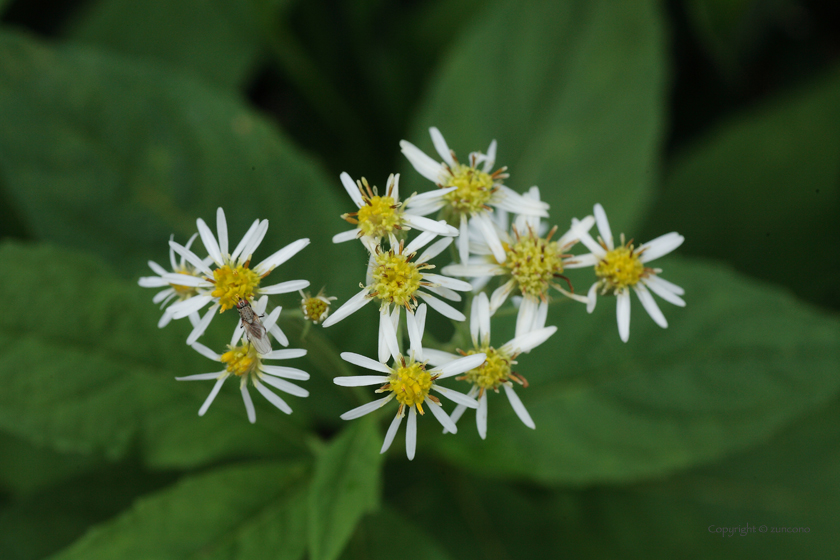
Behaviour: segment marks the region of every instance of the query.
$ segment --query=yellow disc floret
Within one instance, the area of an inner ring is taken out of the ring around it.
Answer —
[[[511,245],[503,244],[506,254],[506,260],[503,264],[509,271],[521,290],[522,294],[542,298],[548,290],[551,280],[563,272],[563,262],[556,242],[537,237],[532,233],[526,236],[520,237]]]
[[[432,377],[424,368],[424,363],[418,362],[412,362],[407,365],[403,365],[395,369],[390,376],[388,390],[392,391],[400,404],[408,407],[416,405],[419,413],[423,414],[422,404],[429,392],[433,383]]]
[[[398,229],[401,221],[400,216],[400,209],[391,196],[373,196],[365,200],[365,204],[360,208],[357,214],[358,226],[363,234],[375,237],[384,237]]]
[[[616,292],[620,291],[629,286],[635,286],[645,274],[645,268],[633,250],[633,245],[620,246],[613,250],[608,252],[604,258],[595,266],[596,275],[600,278],[605,290]]]
[[[329,309],[330,303],[324,298],[314,297],[310,297],[302,300],[301,307],[305,318],[316,323],[320,322]]]
[[[221,307],[220,312],[235,307],[239,297],[248,300],[253,298],[255,289],[259,286],[261,278],[257,273],[247,267],[247,263],[233,268],[228,264],[214,270],[215,290],[210,294],[214,297],[218,297]]]
[[[512,357],[500,350],[490,347],[472,350],[466,353],[466,356],[482,352],[486,354],[486,361],[480,366],[467,372],[463,377],[459,377],[459,379],[464,379],[484,390],[496,390],[499,385],[507,381],[511,376],[511,369]]]
[[[220,361],[226,365],[226,370],[231,374],[241,377],[252,372],[257,370],[260,362],[253,344],[247,343],[240,346],[229,346],[229,351],[221,355]]]
[[[443,197],[457,213],[463,213],[472,214],[483,208],[489,200],[495,190],[493,177],[487,173],[462,164],[458,164],[451,169],[451,178],[442,186],[447,187],[458,187],[453,191],[448,193]]]
[[[400,253],[396,253],[392,250],[386,253],[379,253],[375,258],[376,265],[372,271],[373,285],[372,293],[385,303],[393,303],[400,306],[411,308],[415,300],[414,295],[420,286],[422,278],[418,265],[409,260],[412,255],[404,255]]]

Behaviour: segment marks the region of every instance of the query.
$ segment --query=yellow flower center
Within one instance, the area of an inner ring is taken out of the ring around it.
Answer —
[[[390,376],[388,390],[393,391],[395,397],[400,404],[407,406],[417,406],[420,413],[423,414],[422,403],[428,394],[433,382],[431,376],[424,368],[424,363],[420,362],[413,362],[394,370]]]
[[[550,281],[557,275],[563,274],[563,262],[557,247],[557,242],[552,242],[545,239],[536,237],[532,232],[528,235],[521,237],[512,245],[503,243],[507,259],[502,265],[508,269],[524,295],[539,297],[543,296],[548,290]]]
[[[596,274],[604,285],[604,289],[616,292],[638,283],[645,273],[645,267],[634,253],[633,246],[621,246],[609,252],[595,267]]]
[[[197,294],[197,290],[195,287],[175,284],[170,284],[175,291],[177,296],[182,300],[190,298]],[[193,276],[193,274],[185,269],[176,271],[177,273],[189,276]]]
[[[366,235],[377,237],[384,237],[393,232],[400,224],[400,210],[391,196],[374,196],[365,200],[366,204],[359,209],[357,216],[360,230]]]
[[[247,265],[240,265],[233,269],[227,264],[214,270],[215,288],[211,295],[218,298],[221,306],[220,313],[233,308],[240,297],[250,300],[254,297],[254,290],[259,286],[261,278],[257,273],[247,267]]]
[[[329,302],[317,297],[309,297],[302,300],[301,307],[305,318],[317,324],[322,320],[322,316],[328,311],[330,306]]]
[[[458,187],[443,197],[458,214],[466,213],[472,214],[483,208],[494,192],[494,180],[489,174],[471,167],[458,163],[455,168],[451,168],[452,176],[443,187]]]
[[[505,353],[492,347],[470,350],[466,355],[472,355],[478,353],[485,353],[487,357],[485,362],[480,366],[467,372],[463,377],[459,377],[459,379],[465,379],[469,382],[485,390],[496,389],[511,376],[511,368],[512,358]]]
[[[410,308],[415,300],[414,295],[420,286],[422,277],[417,264],[409,261],[409,256],[396,253],[392,250],[386,253],[380,253],[375,258],[376,265],[372,273],[373,283],[373,292],[382,302],[391,303]]]
[[[249,343],[244,344],[236,347],[228,346],[229,351],[222,354],[220,361],[225,364],[227,372],[235,375],[241,377],[252,372],[257,371],[260,361],[253,345]]]

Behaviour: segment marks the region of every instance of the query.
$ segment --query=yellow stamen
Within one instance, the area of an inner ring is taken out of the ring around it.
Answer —
[[[463,377],[459,377],[459,379],[465,379],[472,384],[477,386],[482,390],[497,390],[498,386],[508,380],[511,376],[511,364],[515,363],[513,357],[500,350],[488,346],[488,347],[468,351],[465,355],[472,355],[478,353],[486,353],[486,361],[480,366],[467,372]]]
[[[388,390],[393,391],[398,402],[402,405],[409,406],[417,406],[417,410],[420,414],[424,414],[422,403],[428,394],[433,382],[429,373],[425,371],[425,364],[420,362],[413,362],[395,369],[390,376]]]
[[[257,370],[260,362],[255,349],[250,343],[245,343],[244,345],[235,347],[228,346],[229,351],[221,355],[220,361],[226,365],[226,371],[240,377]]]
[[[595,267],[595,273],[600,279],[605,291],[619,292],[629,286],[635,286],[645,274],[646,269],[633,250],[633,244],[620,246],[608,253]]]
[[[261,277],[255,272],[247,267],[247,263],[232,269],[228,264],[214,270],[215,288],[211,294],[214,297],[218,297],[221,306],[220,313],[233,308],[240,297],[249,300],[253,299],[255,290],[259,287]]]
[[[414,295],[420,286],[422,278],[418,265],[410,261],[411,255],[404,255],[400,253],[396,253],[392,250],[386,253],[381,253],[375,256],[376,266],[372,272],[373,284],[372,293],[386,304],[394,303],[399,306],[412,307],[414,300]]]
[[[506,260],[502,265],[507,268],[521,290],[523,295],[529,295],[543,299],[553,278],[562,274],[563,270],[563,261],[556,242],[537,237],[534,233],[529,231],[528,235],[520,237],[511,245],[503,244],[506,254]]]
[[[365,198],[365,203],[358,211],[357,216],[359,229],[366,235],[377,237],[384,237],[398,229],[400,225],[401,220],[400,216],[401,212],[399,207],[395,202],[393,198],[389,196],[374,196]]]
[[[457,164],[451,170],[451,178],[442,186],[447,187],[458,187],[443,197],[457,213],[473,214],[484,207],[496,189],[493,177],[487,173],[462,164]]]

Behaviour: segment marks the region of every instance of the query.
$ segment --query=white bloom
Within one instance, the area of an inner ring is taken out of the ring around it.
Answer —
[[[328,317],[332,301],[335,301],[337,298],[333,296],[328,297],[324,296],[324,289],[322,288],[314,298],[307,292],[299,291],[301,298],[301,310],[305,318],[315,324],[321,323]]]
[[[406,246],[391,236],[391,250],[383,253],[377,244],[375,252],[370,255],[366,284],[361,291],[351,298],[324,321],[323,326],[328,327],[344,319],[376,298],[380,303],[379,357],[382,362],[387,359],[389,349],[385,346],[384,333],[385,323],[391,321],[395,326],[399,319],[399,309],[403,306],[407,311],[407,316],[411,316],[417,305],[417,298],[424,300],[431,307],[448,318],[461,322],[466,319],[462,313],[432,294],[454,301],[460,301],[461,297],[455,291],[471,291],[471,285],[463,281],[427,272],[435,266],[427,263],[452,243],[451,236],[441,239],[431,245],[415,259],[416,252],[430,242],[436,235],[430,232],[423,232]]]
[[[433,233],[443,236],[458,236],[458,230],[444,222],[435,221],[418,214],[406,211],[399,199],[399,174],[389,176],[385,194],[380,196],[376,188],[371,189],[364,177],[355,183],[347,173],[342,173],[339,178],[359,211],[340,216],[357,227],[333,236],[333,242],[337,243],[360,238],[370,252],[381,239],[403,230],[416,229]]]
[[[297,358],[306,355],[306,349],[287,349],[275,350],[267,354],[259,354],[250,342],[246,341],[241,344],[231,344],[228,351],[220,355],[200,343],[195,343],[191,346],[204,356],[221,363],[225,364],[225,370],[176,378],[180,381],[197,380],[217,380],[213,388],[199,411],[199,415],[203,416],[215,398],[227,378],[231,376],[240,377],[240,390],[246,409],[249,422],[254,423],[256,419],[255,409],[247,388],[248,380],[273,405],[289,415],[293,411],[285,401],[264,385],[269,385],[291,395],[307,398],[309,392],[285,379],[308,380],[310,376],[307,372],[295,368],[265,364],[264,361]],[[276,308],[264,321],[265,330],[271,331],[279,315],[280,308]],[[241,340],[241,336],[234,336],[234,340]]]
[[[501,183],[508,175],[505,167],[490,173],[495,163],[497,141],[492,141],[487,153],[474,152],[469,155],[469,165],[459,163],[438,129],[433,126],[430,131],[434,146],[443,161],[437,162],[411,143],[403,140],[399,143],[403,153],[418,172],[441,187],[436,196],[427,193],[408,202],[407,206],[416,214],[426,215],[447,207],[457,218],[460,224],[459,255],[462,263],[467,262],[470,239],[469,221],[472,220],[499,263],[504,262],[506,255],[493,225],[492,208],[519,214],[547,217],[548,204],[524,197]]]
[[[261,282],[278,266],[285,262],[309,244],[309,239],[299,239],[276,252],[251,269],[250,264],[252,255],[262,241],[268,229],[268,220],[255,220],[233,252],[229,253],[227,225],[222,207],[217,209],[217,239],[201,218],[197,220],[199,234],[211,260],[209,266],[188,249],[170,240],[170,247],[189,262],[201,276],[186,277],[187,282],[175,275],[165,275],[164,279],[183,283],[198,290],[198,295],[172,305],[169,309],[174,319],[185,317],[200,310],[208,304],[212,304],[188,337],[187,343],[192,344],[203,334],[218,311],[224,311],[234,308],[239,297],[251,300],[258,295],[281,294],[300,290],[310,286],[307,280],[294,280],[268,286],[261,286]],[[217,267],[211,270],[210,265]]]
[[[486,439],[487,425],[487,395],[490,390],[497,392],[502,385],[514,411],[523,423],[534,430],[535,424],[514,390],[513,382],[527,388],[528,384],[522,375],[512,371],[512,366],[518,363],[515,360],[520,353],[527,353],[547,340],[558,329],[554,326],[538,329],[516,337],[497,348],[490,345],[490,306],[486,294],[480,293],[473,301],[470,329],[474,349],[463,354],[468,357],[479,353],[486,356],[486,360],[480,365],[466,372],[464,376],[457,378],[473,384],[467,396],[476,397],[478,402],[476,421],[478,432],[482,439]],[[451,363],[464,359],[452,354],[436,350],[426,349],[425,355],[429,363],[444,367]],[[465,411],[465,407],[459,404],[451,415],[452,422],[456,423]]]
[[[358,354],[347,352],[340,354],[343,359],[355,365],[374,371],[377,375],[337,377],[333,380],[337,385],[351,387],[358,386],[381,385],[377,393],[388,392],[387,396],[360,406],[341,415],[341,419],[348,420],[360,417],[380,408],[395,398],[400,403],[395,417],[386,434],[381,453],[388,451],[408,407],[409,416],[406,437],[406,450],[409,460],[414,459],[416,444],[416,421],[417,413],[424,415],[424,405],[429,409],[444,428],[454,433],[458,429],[443,410],[439,400],[430,391],[438,392],[458,404],[473,408],[479,407],[476,400],[461,393],[436,385],[438,380],[460,374],[477,366],[485,360],[484,354],[477,354],[451,361],[444,366],[426,370],[426,363],[422,361],[423,351],[421,344],[425,320],[425,304],[421,304],[417,310],[416,316],[408,315],[408,330],[411,350],[408,358],[399,351],[395,330],[390,322],[386,322],[386,336],[393,360],[391,367],[386,364],[387,360],[374,360]]]
[[[630,288],[634,290],[645,309],[659,327],[667,328],[668,323],[650,292],[673,304],[683,307],[685,303],[681,296],[685,293],[682,288],[659,277],[661,269],[648,268],[644,265],[671,252],[684,243],[684,237],[675,232],[663,235],[636,248],[628,241],[625,245],[624,233],[620,236],[621,244],[616,248],[608,219],[601,204],[596,204],[593,208],[600,236],[597,242],[590,235],[587,228],[579,230],[579,239],[592,253],[579,256],[574,264],[570,264],[569,268],[593,266],[598,279],[589,289],[587,310],[590,314],[595,308],[598,293],[615,295],[617,300],[617,322],[621,340],[627,342],[629,338],[630,320]]]

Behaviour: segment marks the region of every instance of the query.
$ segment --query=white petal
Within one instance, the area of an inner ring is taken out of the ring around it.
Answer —
[[[208,295],[199,295],[183,301],[178,302],[170,306],[167,311],[172,315],[174,319],[180,319],[188,316],[202,308],[214,298]]]
[[[340,243],[348,241],[358,239],[359,229],[353,229],[334,235],[332,239],[332,243]]]
[[[488,393],[486,390],[478,399],[478,407],[476,415],[476,422],[479,435],[482,439],[486,439],[487,427],[487,403]]]
[[[342,184],[355,205],[359,208],[364,204],[362,196],[357,184],[353,180],[348,173],[342,172],[340,175],[340,179]]]
[[[255,409],[251,398],[245,383],[241,383],[240,388],[241,393],[246,410],[247,416],[250,423],[255,423],[256,419]]]
[[[438,350],[429,348],[424,348],[424,356],[427,361],[434,366],[439,366],[460,358],[461,356]]]
[[[589,224],[588,220],[580,221],[573,217],[571,229],[583,245],[599,258],[603,258],[606,254],[606,252],[596,240],[588,233]]]
[[[452,433],[457,433],[457,427],[445,412],[440,404],[436,403],[427,397],[426,396],[424,402],[428,410],[430,410],[435,417],[446,430]]]
[[[498,265],[493,263],[482,263],[480,264],[452,264],[445,266],[442,270],[443,274],[450,276],[473,277],[478,277],[502,275],[506,273],[505,269]]]
[[[416,260],[417,263],[425,263],[437,256],[452,244],[453,238],[451,237],[444,237],[426,248],[420,256]]]
[[[231,254],[230,259],[232,262],[235,261],[252,237],[260,225],[260,220],[256,219],[252,224],[243,237],[240,242]]]
[[[406,452],[409,460],[413,460],[415,455],[417,434],[416,421],[416,409],[413,405],[410,409],[407,425],[406,438]]]
[[[596,281],[590,288],[587,295],[588,300],[587,307],[587,313],[591,314],[594,310],[596,305],[597,299],[597,290],[598,284]]]
[[[419,194],[414,194],[406,201],[406,207],[412,208],[417,207],[424,207],[438,203],[443,196],[458,189],[455,187],[445,187]],[[419,213],[413,210],[412,213],[417,214]],[[426,212],[420,215],[427,215]]]
[[[450,301],[457,302],[463,301],[460,294],[442,286],[436,285],[438,286],[424,286],[424,289],[432,293]]]
[[[490,305],[486,294],[481,292],[474,301],[474,305],[477,305],[479,312],[478,316],[479,324],[478,334],[480,343],[485,344],[489,343],[491,334],[490,311]]]
[[[138,286],[146,288],[154,288],[158,287],[169,286],[170,282],[165,279],[161,277],[141,277],[138,282]],[[168,274],[165,271],[164,274]]]
[[[629,290],[625,288],[625,289],[617,294],[617,320],[620,337],[623,342],[627,342],[629,338],[630,318],[630,299]]]
[[[266,330],[282,345],[285,346],[289,346],[289,340],[283,332],[278,325],[275,324]]]
[[[158,328],[163,328],[170,323],[172,319],[172,315],[167,311],[161,317],[161,318],[157,324]]]
[[[188,337],[186,343],[190,345],[196,342],[199,337],[205,332],[220,306],[218,303],[209,308],[198,324],[194,328]]]
[[[217,380],[221,376],[226,376],[226,370],[222,371],[190,375],[181,377],[174,378],[179,381],[186,381],[209,380]]]
[[[369,291],[369,288],[364,288],[328,317],[322,324],[323,327],[328,327],[336,323],[350,315],[371,301],[372,298],[368,298],[367,295]]]
[[[640,255],[639,260],[643,263],[647,263],[670,253],[680,246],[684,241],[684,237],[676,232],[670,232],[654,239],[640,246],[635,253]]]
[[[243,248],[237,262],[242,263],[248,261],[252,257],[253,253],[260,245],[268,229],[268,220],[262,220],[259,225]]]
[[[683,288],[664,279],[659,276],[656,276],[648,279],[649,283],[653,282],[657,284],[662,288],[667,290],[677,295],[682,296],[686,293]]]
[[[663,328],[667,328],[668,324],[666,319],[659,308],[653,297],[645,286],[641,283],[634,286],[633,288],[642,304],[645,309],[656,324]]]
[[[343,360],[363,368],[388,374],[391,374],[391,369],[385,364],[359,354],[351,352],[342,352],[340,355]]]
[[[173,250],[184,258],[198,270],[205,274],[207,276],[211,278],[214,276],[212,272],[197,255],[177,243],[173,241],[169,241],[169,245]]]
[[[433,390],[438,392],[459,405],[474,409],[478,407],[477,401],[472,397],[451,389],[445,388],[433,383],[432,390]]]
[[[197,218],[197,227],[206,251],[207,250],[208,254],[219,267],[224,265],[223,259],[217,242],[211,231],[202,218]]]
[[[212,283],[202,278],[196,276],[174,273],[167,273],[161,278],[168,284],[195,287],[201,287],[205,288],[213,286]]]
[[[681,307],[685,307],[685,301],[668,288],[662,286],[661,281],[656,275],[642,280],[645,284],[652,292],[668,302]]]
[[[536,318],[540,301],[535,297],[528,295],[523,298],[518,312],[515,330],[516,337],[526,334],[532,330],[534,322]]]
[[[524,424],[531,429],[535,429],[535,424],[516,393],[513,388],[507,385],[503,385],[505,391],[512,407],[517,415]]]
[[[282,379],[271,377],[262,377],[263,382],[291,395],[301,397],[309,397],[309,391]]]
[[[458,243],[459,258],[462,264],[467,263],[469,256],[470,234],[468,223],[469,223],[468,216],[465,214],[461,214],[460,219],[460,223]]]
[[[446,163],[451,167],[455,167],[456,163],[448,146],[443,136],[436,127],[430,127],[429,132],[436,150],[443,160]]]
[[[424,273],[423,276],[424,280],[428,280],[441,286],[458,291],[468,291],[472,290],[472,286],[467,282],[446,276],[430,273]]]
[[[495,163],[496,157],[497,147],[497,143],[495,139],[491,141],[491,142],[484,160],[483,171],[488,174],[492,169]]]
[[[416,292],[417,296],[427,302],[429,306],[448,318],[457,321],[463,321],[467,318],[462,313],[443,301],[423,292]]]
[[[445,171],[444,164],[437,162],[423,152],[418,148],[409,142],[402,140],[400,142],[401,151],[406,157],[418,173],[435,183],[441,183],[441,176]]]
[[[609,250],[613,250],[615,247],[611,230],[605,211],[600,203],[596,203],[594,207],[594,214],[595,218],[601,238],[606,244]]]
[[[406,315],[407,330],[408,332],[410,344],[410,354],[418,361],[424,361],[424,353],[422,345],[422,338],[414,314],[409,311]]]
[[[217,210],[217,230],[220,253],[222,254],[223,258],[227,255],[229,247],[229,242],[227,226],[225,214],[222,208],[220,206]]]
[[[479,228],[498,263],[503,263],[506,259],[506,254],[488,212],[484,211],[477,214],[473,219]]]
[[[395,394],[392,393],[382,398],[365,404],[346,412],[340,416],[344,420],[349,420],[361,417],[380,408],[393,399],[394,395]]]
[[[383,385],[387,383],[390,377],[386,376],[362,375],[360,376],[343,376],[334,378],[333,380],[336,385],[347,387],[355,387],[375,385]]]
[[[293,409],[280,397],[271,391],[256,379],[253,383],[255,387],[270,403],[283,412],[287,414],[291,414]],[[247,393],[243,391],[243,397]]]
[[[175,295],[175,290],[172,288],[168,288],[170,289],[163,290],[157,293],[152,300],[153,304],[157,304],[165,300],[171,296]]]
[[[387,432],[381,449],[379,454],[385,453],[389,448],[393,441],[401,423],[403,416],[399,414],[397,414],[392,421],[389,427]]]
[[[484,363],[487,356],[483,353],[478,353],[457,359],[429,370],[432,375],[439,374],[438,379],[443,379],[457,375],[478,367]]]
[[[310,284],[310,282],[306,280],[293,280],[276,284],[269,286],[261,287],[256,291],[260,294],[280,294],[293,292],[307,288]]]
[[[256,266],[253,270],[260,275],[264,275],[284,263],[311,243],[308,238],[302,238],[290,244],[279,250]]]
[[[422,339],[424,333],[426,317],[428,308],[426,304],[420,304],[415,311],[415,320],[419,333],[420,339]]]
[[[162,276],[168,273],[165,269],[153,261],[149,260],[147,263],[149,267],[153,270],[153,272],[159,276]],[[173,266],[173,271],[175,268]]]
[[[405,255],[409,255],[418,251],[436,237],[438,236],[432,232],[424,231],[408,244],[404,249],[403,254]]]
[[[548,302],[541,302],[538,308],[537,313],[532,329],[537,330],[545,328],[545,324],[547,319],[548,307]]]
[[[563,261],[564,268],[572,269],[576,268],[593,267],[600,261],[599,257],[592,253],[588,253],[581,255],[576,255],[573,257]]]
[[[220,361],[220,354],[216,353],[203,344],[197,342],[191,345],[192,348],[204,356],[212,360],[216,361]]]
[[[401,356],[394,326],[388,308],[386,307],[380,311],[380,340],[384,341],[386,348],[396,362]],[[382,361],[383,353],[380,347],[380,361]]]
[[[276,307],[263,321],[263,326],[267,331],[275,326],[281,312],[282,307]],[[264,354],[270,353],[269,351]],[[260,309],[260,314],[262,311]]]
[[[224,382],[227,378],[227,375],[218,379],[214,385],[210,393],[204,402],[199,410],[198,415],[203,416],[209,408],[219,392]]]
[[[489,306],[490,304],[490,315],[494,314],[504,303],[516,285],[516,281],[512,279],[495,290],[491,296]]]
[[[282,366],[276,366],[264,364],[261,364],[260,371],[266,374],[284,378],[305,381],[310,378],[310,374],[297,368]]]
[[[291,359],[305,356],[307,354],[307,350],[303,349],[283,349],[279,350],[276,350],[261,357],[265,360],[268,359],[272,360],[281,359]]]
[[[454,236],[458,235],[458,230],[442,221],[436,221],[422,216],[403,213],[402,216],[403,221],[411,227],[421,231],[426,231],[443,236]]]
[[[452,422],[456,424],[468,407],[461,405],[457,405],[450,416]],[[468,397],[474,398],[478,394],[479,390],[477,386],[473,385],[467,394]],[[449,433],[444,428],[443,433]]]
[[[549,326],[516,337],[502,346],[502,351],[509,353],[527,353],[547,340],[552,335],[556,332],[557,326]]]

